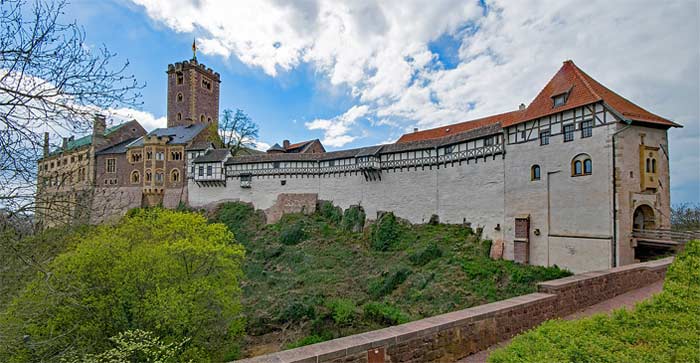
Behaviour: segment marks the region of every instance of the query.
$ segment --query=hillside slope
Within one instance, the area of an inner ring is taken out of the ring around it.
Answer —
[[[225,203],[215,212],[212,219],[227,225],[247,250],[246,255],[243,303],[247,320],[247,335],[242,355],[252,356],[379,328],[536,291],[536,282],[562,277],[571,274],[560,269],[518,265],[510,261],[494,261],[487,257],[491,242],[480,239],[471,228],[459,225],[412,225],[399,221],[391,214],[386,214],[374,225],[364,228],[364,213],[356,208],[343,211],[327,203],[320,205],[318,213],[308,216],[299,214],[287,215],[277,224],[265,225],[263,216],[248,205],[240,203]]]

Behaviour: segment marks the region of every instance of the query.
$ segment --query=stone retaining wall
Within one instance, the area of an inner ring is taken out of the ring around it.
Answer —
[[[400,325],[311,345],[239,361],[240,363],[285,362],[314,363],[331,362],[335,363],[414,362],[453,362],[538,325],[546,320],[564,316],[602,301],[663,279],[672,257],[660,260],[624,266],[603,271],[591,272],[538,284],[539,292],[453,312]]]

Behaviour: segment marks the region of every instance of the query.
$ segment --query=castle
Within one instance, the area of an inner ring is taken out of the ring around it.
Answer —
[[[634,236],[634,229],[670,228],[669,163],[667,129],[681,126],[640,107],[595,81],[572,62],[567,60],[529,105],[522,104],[517,110],[475,120],[404,134],[396,143],[328,152],[318,140],[272,146],[266,153],[234,157],[210,141],[217,124],[220,76],[194,59],[168,66],[168,127],[147,132],[135,121],[106,129],[103,118],[96,118],[93,136],[64,142],[64,147],[51,153],[45,146],[45,157],[39,161],[38,203],[44,203],[43,222],[62,220],[52,215],[57,195],[71,201],[63,218],[80,219],[94,223],[125,213],[129,208],[152,205],[206,207],[233,200],[251,203],[273,221],[284,213],[314,210],[318,200],[327,200],[343,208],[361,206],[370,220],[387,211],[413,223],[425,223],[437,217],[441,223],[459,223],[479,227],[506,259],[524,263],[568,268],[575,272],[597,270],[632,263],[641,258],[643,247]],[[72,208],[77,200],[87,201],[89,208]]]

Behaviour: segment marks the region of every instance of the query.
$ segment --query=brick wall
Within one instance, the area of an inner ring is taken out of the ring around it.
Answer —
[[[318,199],[318,195],[311,193],[283,193],[278,195],[275,204],[264,211],[266,216],[267,223],[276,223],[284,214],[291,213],[298,213],[302,212],[308,214],[315,212]]]
[[[402,362],[453,362],[538,325],[548,319],[561,317],[606,299],[649,284],[663,278],[672,258],[625,266],[608,270],[582,274],[539,284],[539,292],[449,313],[379,330],[359,334],[298,348],[239,361],[240,363],[285,362],[331,362],[335,363]]]

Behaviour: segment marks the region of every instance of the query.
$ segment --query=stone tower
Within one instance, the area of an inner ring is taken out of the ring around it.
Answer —
[[[219,106],[220,74],[197,61],[194,43],[193,46],[194,57],[190,60],[168,65],[167,73],[168,77],[167,104],[167,126],[169,127],[202,123],[209,124],[213,123],[218,124]]]

